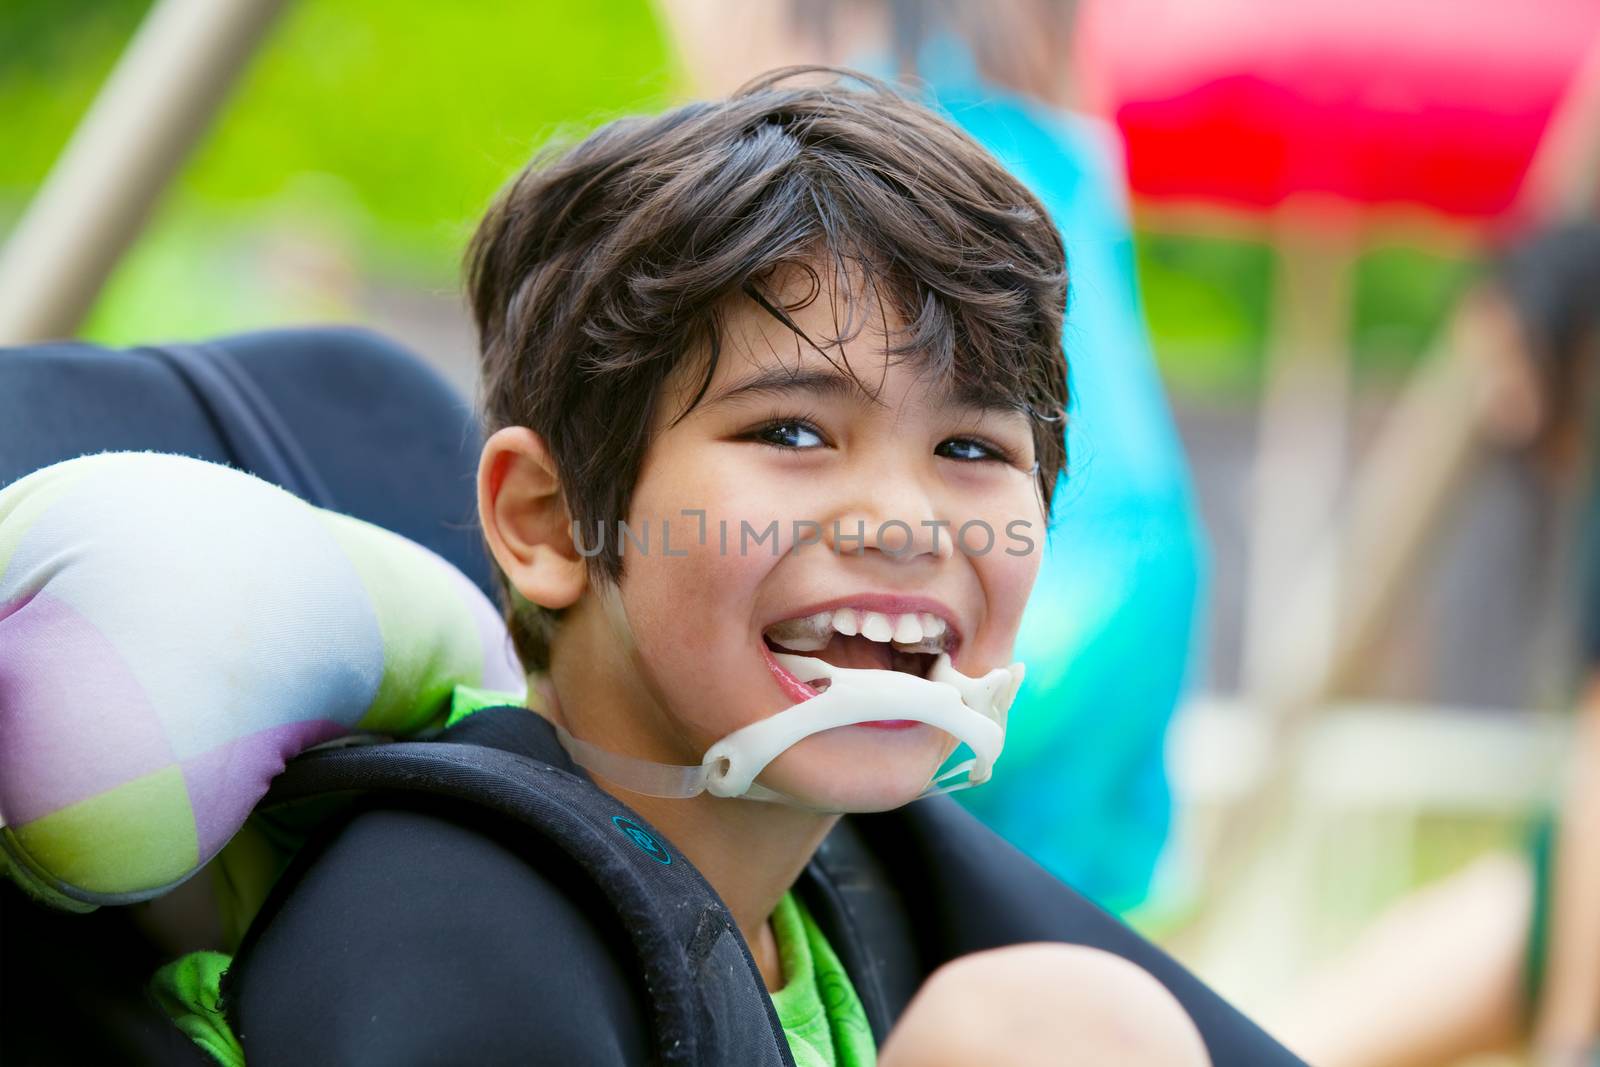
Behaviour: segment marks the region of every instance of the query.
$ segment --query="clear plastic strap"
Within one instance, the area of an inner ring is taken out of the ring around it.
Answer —
[[[981,784],[969,778],[947,784],[941,784],[962,773],[969,773],[976,764],[976,759],[968,759],[933,778],[926,789],[913,799],[921,799],[966,789]],[[743,799],[782,804],[829,814],[844,814],[830,809],[817,808],[789,795],[771,789],[757,782],[753,782],[745,793],[741,795]]]
[[[941,785],[948,779],[965,772],[970,773],[977,763],[976,757],[964,761],[952,767],[943,773],[936,776],[931,780],[930,785],[935,786]]]
[[[917,799],[924,799],[970,788],[983,783],[975,782],[970,779],[966,779],[961,781],[941,786],[929,788],[919,795]]]
[[[803,806],[796,799],[765,786],[758,782],[753,782],[742,795],[743,799],[789,804],[795,806]]]
[[[561,745],[579,766],[635,793],[669,799],[689,799],[705,791],[708,769],[702,765],[669,765],[613,753],[572,735],[560,725],[552,723]]]
[[[932,779],[928,788],[919,795],[918,799],[936,796],[973,787],[981,783],[970,779],[970,773],[976,765],[976,759],[967,759]],[[945,783],[956,776],[965,772],[969,777],[958,782]]]

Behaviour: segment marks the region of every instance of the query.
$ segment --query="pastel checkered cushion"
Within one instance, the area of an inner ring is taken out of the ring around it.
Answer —
[[[441,726],[457,684],[521,693],[525,683],[498,612],[476,587],[447,561],[395,533],[309,504],[249,474],[192,458],[154,453],[103,453],[37,470],[0,492],[0,853],[10,877],[49,902],[72,909],[149,899],[195,873],[237,831],[287,759],[312,745],[349,734],[414,735]]]

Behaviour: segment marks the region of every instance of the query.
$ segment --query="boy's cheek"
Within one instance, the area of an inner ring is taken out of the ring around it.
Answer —
[[[1015,640],[1021,625],[1023,614],[1041,566],[1040,554],[1043,549],[1042,541],[1031,551],[1023,552],[1021,546],[1012,547],[1020,555],[1007,555],[1004,548],[997,548],[993,556],[979,571],[988,607],[988,618],[981,650],[983,668],[1001,666],[1011,662]]]
[[[770,569],[773,560],[739,555],[731,545],[726,555],[719,549],[716,523],[713,519],[704,544],[699,543],[698,524],[692,520],[669,524],[665,550],[659,551],[660,519],[656,522],[650,554],[637,554],[627,560],[621,585],[622,601],[644,669],[654,678],[676,710],[711,730],[731,728],[725,720],[746,702],[752,686],[767,680],[752,628],[752,605],[763,574]]]
[[[765,474],[758,465],[739,465],[726,460],[700,465],[689,463],[685,457],[672,457],[683,462],[664,462],[655,472],[660,476],[642,480],[633,499],[629,525],[647,524],[658,540],[665,526],[671,558],[773,556],[774,537],[767,532],[775,521],[780,553],[787,544],[789,516],[801,488]]]

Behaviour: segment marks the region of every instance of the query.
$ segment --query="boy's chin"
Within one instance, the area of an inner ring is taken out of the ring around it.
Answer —
[[[947,735],[932,726],[920,725],[897,730],[866,727],[842,727],[805,738],[773,761],[757,780],[803,805],[820,811],[865,813],[892,810],[919,798],[948,751]]]

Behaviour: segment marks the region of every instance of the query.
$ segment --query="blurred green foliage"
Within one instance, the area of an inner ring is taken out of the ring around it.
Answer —
[[[1266,350],[1273,264],[1271,248],[1256,240],[1169,235],[1144,232],[1136,243],[1138,269],[1147,318],[1163,374],[1173,388],[1184,391],[1234,395],[1253,392],[1258,384]]]
[[[0,197],[15,199],[27,193],[42,177],[92,99],[99,83],[148,7],[146,0],[8,0],[0,5],[0,129],[4,150],[0,152]]]
[[[454,290],[465,240],[496,189],[550,137],[578,135],[616,114],[661,107],[674,93],[673,66],[647,1],[477,0],[452,5],[403,0],[288,0],[278,22],[142,237],[110,282],[84,331],[91,338],[117,343],[219,332],[306,318],[360,318],[350,278],[444,294]],[[0,0],[0,226],[16,213],[43,176],[149,6],[149,0]],[[1139,240],[1139,271],[1158,359],[1175,389],[1246,399],[1259,385],[1270,324],[1274,254],[1261,241],[1143,233]],[[1358,266],[1351,333],[1358,371],[1383,376],[1405,370],[1421,353],[1468,267],[1461,261],[1404,248],[1378,247]]]
[[[345,192],[339,211],[361,212],[362,239],[372,244],[375,260],[392,266],[395,253],[415,254],[428,269],[459,254],[462,237],[497,187],[551,134],[583,131],[616,114],[658,106],[667,98],[669,79],[665,50],[645,0],[610,0],[603,4],[534,0],[440,4],[400,0],[290,0],[217,122],[182,174],[172,197],[188,206],[244,215],[280,198],[301,196],[308,176]],[[21,195],[39,181],[149,4],[144,0],[7,0],[0,14],[0,99],[15,149],[0,155],[0,191]]]
[[[1355,375],[1384,379],[1413,366],[1440,329],[1454,300],[1479,269],[1476,260],[1406,245],[1379,244],[1368,249],[1357,264],[1353,297],[1354,309],[1351,338]]]
[[[319,311],[340,318],[338,285],[330,285],[327,301],[288,300],[260,278],[262,248],[325,238],[353,270],[388,282],[446,291],[454,286],[465,241],[495,191],[549,138],[580,134],[616,114],[659,107],[670,97],[673,70],[647,1],[474,0],[456,5],[399,0],[291,0],[139,242],[117,271],[84,332],[114,342],[251,327]],[[149,0],[5,0],[0,3],[0,106],[7,151],[0,152],[0,226],[18,210],[45,173],[148,8]],[[296,269],[292,253],[276,269]]]
[[[1237,397],[1254,395],[1260,387],[1270,340],[1276,263],[1274,250],[1262,240],[1145,232],[1138,234],[1138,270],[1151,332],[1164,377],[1177,391]],[[1358,256],[1351,285],[1348,335],[1356,383],[1386,387],[1412,369],[1425,354],[1458,294],[1477,271],[1477,261],[1462,255],[1385,242],[1380,235]]]

